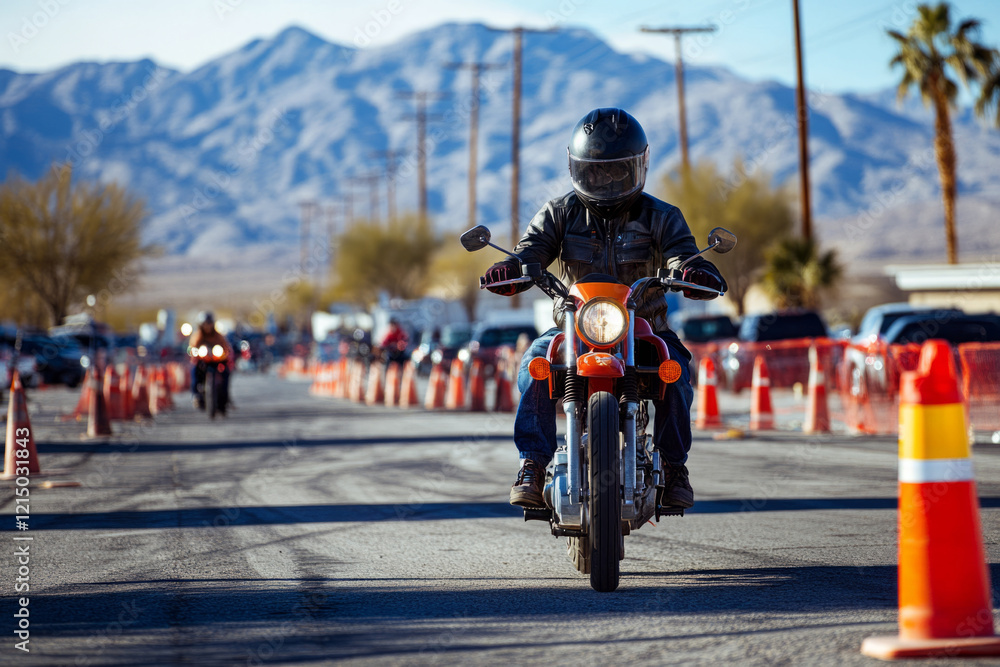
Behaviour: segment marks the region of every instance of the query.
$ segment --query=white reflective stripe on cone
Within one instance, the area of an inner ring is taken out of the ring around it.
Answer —
[[[972,460],[968,458],[954,459],[917,459],[899,458],[899,482],[910,483],[969,481],[974,479],[973,473]]]

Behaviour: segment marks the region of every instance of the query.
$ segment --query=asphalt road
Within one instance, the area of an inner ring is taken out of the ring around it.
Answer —
[[[511,417],[373,408],[308,395],[306,382],[238,374],[232,387],[239,408],[225,421],[212,423],[178,396],[178,409],[145,426],[120,427],[109,443],[83,441],[83,424],[55,421],[76,402],[76,391],[33,392],[30,408],[43,469],[67,469],[56,481],[79,481],[80,487],[31,488],[30,531],[15,532],[12,483],[1,486],[0,578],[3,582],[0,662],[14,665],[349,664],[787,664],[846,665],[877,664],[858,653],[865,636],[896,633],[895,536],[896,444],[893,438],[806,437],[790,432],[721,442],[699,433],[689,464],[698,504],[686,517],[665,519],[628,537],[620,589],[612,594],[596,594],[568,562],[565,539],[554,539],[542,522],[525,523],[505,499],[516,467]],[[984,444],[976,447],[976,466],[990,563],[1000,562],[1000,447]],[[14,540],[30,535],[30,654],[15,650]]]

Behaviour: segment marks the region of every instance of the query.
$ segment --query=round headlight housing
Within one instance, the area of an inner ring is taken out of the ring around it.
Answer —
[[[590,345],[598,347],[610,347],[617,343],[626,334],[628,322],[628,314],[624,307],[615,300],[600,298],[587,302],[580,311],[577,318],[577,326],[580,336]]]

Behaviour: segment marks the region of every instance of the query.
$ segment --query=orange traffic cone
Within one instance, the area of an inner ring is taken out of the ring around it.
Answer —
[[[161,374],[161,386],[167,409],[171,410],[175,408],[175,404],[172,397],[172,390],[171,390],[167,380],[167,369],[163,368]]]
[[[697,394],[697,415],[695,426],[699,429],[708,429],[722,426],[718,405],[716,383],[716,373],[714,360],[709,356],[703,356],[699,363],[699,368]]]
[[[120,386],[120,379],[115,370],[114,365],[109,365],[105,370],[103,391],[108,413],[109,420],[122,420],[124,416]]]
[[[383,364],[380,362],[374,362],[370,365],[367,390],[365,397],[365,404],[370,405],[383,404],[385,400],[385,394],[383,384]]]
[[[497,367],[496,376],[496,385],[495,389],[496,395],[494,405],[494,412],[514,412],[513,389],[508,373],[508,369],[512,362],[512,350],[509,348],[505,348],[502,354],[501,360]]]
[[[394,362],[390,362],[386,370],[385,379],[384,404],[390,407],[398,405],[399,401],[399,390],[401,382],[400,369],[399,363]]]
[[[411,361],[407,361],[404,367],[402,375],[399,402],[399,406],[404,408],[413,407],[419,405],[419,398],[416,383],[416,365]]]
[[[34,441],[23,387],[17,370],[14,369],[8,404],[3,479],[10,479],[27,474],[37,474],[41,472],[38,456]]]
[[[337,379],[335,385],[333,397],[338,398],[346,398],[348,394],[348,389],[351,381],[350,374],[350,368],[347,357],[342,357],[337,363]]]
[[[825,376],[820,353],[815,344],[810,347],[809,355],[810,359],[810,370],[808,386],[808,401],[806,417],[803,429],[804,433],[830,433],[830,421],[827,401]]]
[[[138,417],[147,418],[152,416],[150,410],[150,398],[147,383],[145,367],[140,365],[136,369],[135,377],[132,386],[132,402],[134,409],[134,417]]]
[[[93,368],[88,368],[82,381],[80,398],[72,414],[63,419],[74,419],[79,421],[87,417],[89,411],[91,384],[90,380],[93,372]]]
[[[766,362],[762,356],[757,356],[754,364],[751,388],[751,403],[750,430],[769,430],[774,428],[773,412],[770,395],[770,380]]]
[[[427,409],[440,409],[445,407],[446,380],[444,371],[441,362],[434,364],[431,372],[427,391],[425,395],[424,407]]]
[[[326,364],[321,364],[316,366],[313,370],[314,379],[312,385],[310,386],[309,393],[313,395],[326,395],[326,384],[328,380],[327,375],[328,372]]]
[[[156,409],[157,413],[174,408],[172,397],[167,383],[166,370],[162,365],[154,369],[153,374],[155,387]],[[151,400],[153,395],[151,392]]]
[[[135,417],[135,409],[134,402],[132,398],[131,376],[129,368],[126,364],[121,372],[119,385],[121,397],[123,419],[132,421]]]
[[[364,398],[363,385],[363,365],[357,360],[351,362],[350,385],[348,392],[348,399],[354,402],[362,402]]]
[[[483,371],[483,363],[478,359],[473,361],[470,374],[469,387],[470,391],[469,410],[473,412],[486,412],[485,384],[485,375]]]
[[[157,381],[157,370],[155,366],[147,371],[146,379],[148,399],[148,408],[151,416],[155,416],[159,414],[161,401],[160,396],[160,390]]]
[[[465,395],[465,384],[463,374],[463,365],[460,360],[456,359],[452,363],[450,373],[447,394],[445,404],[446,409],[453,410],[462,410],[466,408]]]
[[[88,416],[87,437],[99,437],[108,436],[112,434],[108,411],[104,393],[101,388],[99,379],[100,373],[96,368],[91,380],[91,399],[88,412]]]
[[[964,409],[949,343],[933,339],[923,344],[918,369],[901,375],[899,423],[899,636],[866,638],[861,647],[862,654],[883,659],[937,656],[1000,656],[1000,638],[994,634],[989,573],[986,563]]]

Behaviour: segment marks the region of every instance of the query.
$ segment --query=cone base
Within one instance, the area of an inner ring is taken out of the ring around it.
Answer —
[[[884,660],[904,658],[931,657],[991,656],[1000,656],[1000,637],[994,636],[979,637],[908,640],[895,636],[879,636],[866,638],[861,645],[861,654]]]
[[[68,475],[73,472],[69,469],[48,469],[38,472],[33,472],[28,475],[4,474],[0,474],[0,481],[9,481],[14,480],[20,477],[26,477],[30,480],[39,477],[59,476]],[[50,483],[53,486],[58,483]]]

